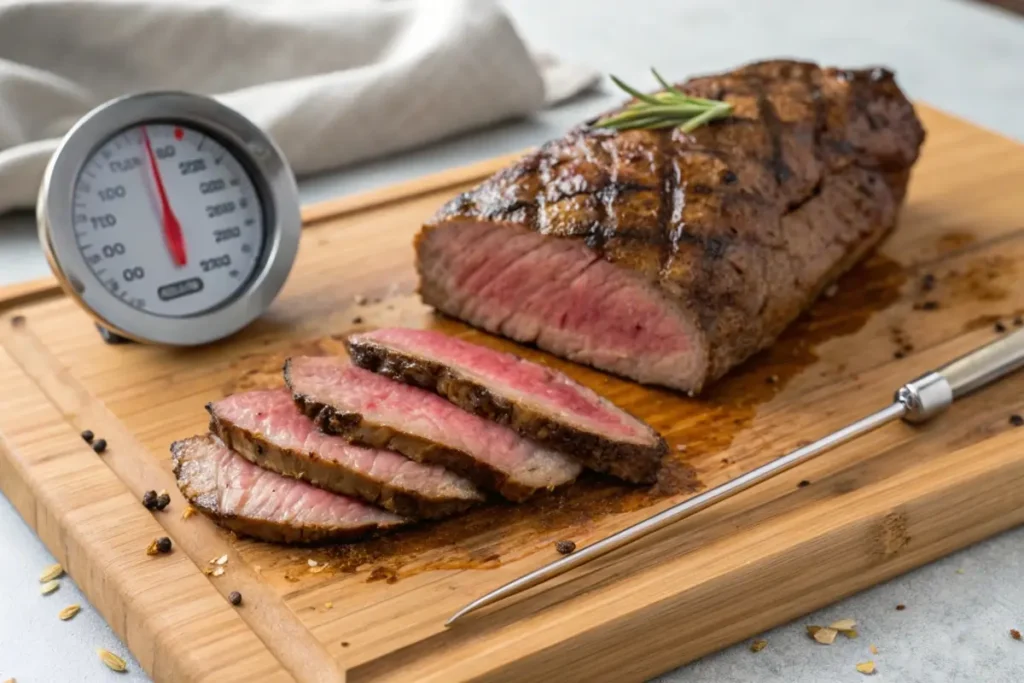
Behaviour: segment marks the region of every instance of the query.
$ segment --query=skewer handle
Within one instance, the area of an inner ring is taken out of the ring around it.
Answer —
[[[901,387],[897,393],[897,400],[906,405],[908,410],[904,418],[911,422],[923,422],[948,407],[953,401],[990,383],[1024,366],[1024,328],[968,353]]]

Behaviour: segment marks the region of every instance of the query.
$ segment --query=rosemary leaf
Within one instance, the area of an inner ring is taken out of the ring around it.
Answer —
[[[624,91],[638,100],[629,104],[621,111],[598,120],[593,126],[618,130],[645,129],[658,129],[678,127],[684,132],[688,133],[711,121],[729,116],[733,110],[732,105],[726,102],[694,97],[687,95],[664,79],[657,70],[652,68],[652,75],[665,90],[654,94],[644,94],[626,84],[615,76],[611,76],[612,81]]]

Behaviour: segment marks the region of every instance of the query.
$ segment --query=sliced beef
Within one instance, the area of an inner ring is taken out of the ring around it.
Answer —
[[[612,131],[584,125],[548,144],[443,207],[416,238],[417,263],[422,300],[441,311],[483,329],[645,383],[659,384],[694,393],[773,341],[832,281],[858,261],[893,227],[924,133],[911,105],[886,69],[848,71],[789,61],[756,63],[724,74],[694,79],[679,86],[692,95],[729,101],[735,113],[687,134],[675,129]]]
[[[439,518],[459,512],[483,500],[483,496],[471,482],[439,466],[421,464],[392,451],[359,447],[341,438],[320,432],[309,418],[299,410],[286,388],[248,392],[234,395],[206,406],[211,416],[211,430],[231,448],[255,464],[283,475],[308,481],[314,485],[333,492],[357,497],[401,515],[419,518]]]
[[[522,435],[558,451],[570,454],[592,469],[609,473],[631,482],[652,482],[668,446],[652,428],[561,373],[510,354],[497,351],[433,331],[392,327],[351,336],[346,341],[352,361],[358,366],[406,383],[436,392],[464,410],[510,427]]]
[[[314,419],[320,429],[371,447],[395,450],[417,461],[440,465],[464,476],[480,486],[497,491],[510,500],[520,501],[541,490],[551,490],[574,481],[580,470],[579,464],[570,458],[522,438],[512,430],[467,413],[436,395],[353,366],[347,359],[335,357],[294,357],[285,363],[285,378],[303,412]]]
[[[216,436],[204,434],[172,443],[173,466],[179,489],[194,507],[227,528],[259,539],[276,542],[315,542],[352,539],[399,526],[407,522],[402,517],[367,504],[357,499],[328,492],[301,481],[285,477],[258,467],[227,448]]]

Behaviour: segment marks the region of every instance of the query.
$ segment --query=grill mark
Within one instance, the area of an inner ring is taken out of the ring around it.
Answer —
[[[617,187],[619,183],[619,154],[612,138],[610,147],[602,146],[608,154],[608,164],[609,174],[606,182],[595,194],[598,200],[597,205],[597,216],[594,222],[588,228],[584,240],[585,244],[594,251],[603,255],[605,245],[610,235],[616,232],[617,225],[613,208],[615,200],[619,194]]]
[[[790,177],[792,172],[784,162],[782,152],[782,136],[781,123],[774,108],[768,96],[768,91],[763,79],[758,78],[752,85],[757,95],[757,104],[759,115],[769,134],[772,150],[772,155],[768,162],[769,167],[780,186]]]
[[[680,188],[679,168],[675,155],[670,153],[674,147],[671,133],[657,136],[657,151],[659,159],[660,193],[657,219],[658,223],[658,232],[667,243],[667,247],[660,251],[659,273],[667,273],[678,249],[673,237],[674,225],[681,221],[682,209],[677,207],[676,198]],[[682,196],[684,205],[686,195]]]

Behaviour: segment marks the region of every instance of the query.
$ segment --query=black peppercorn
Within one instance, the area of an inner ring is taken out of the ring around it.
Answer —
[[[142,503],[145,508],[149,510],[156,510],[158,497],[154,490],[148,490],[143,494]]]
[[[998,320],[994,325],[995,332],[1000,333],[1004,333],[1007,329],[1004,323]]]
[[[170,501],[170,496],[165,492],[157,496],[155,500],[155,509],[161,511],[165,509],[169,505]]]
[[[1009,422],[1012,426],[1017,427],[1024,426],[1024,417],[1019,414],[1012,414],[1009,419]]]
[[[934,288],[936,281],[935,275],[928,273],[923,276],[921,283],[921,289],[924,291],[930,291]]]
[[[352,319],[352,323],[355,324],[361,324],[363,323],[363,319],[361,316],[357,316]]]
[[[895,351],[893,355],[895,359],[900,359],[904,358],[906,354],[905,353],[902,349],[899,349]]]
[[[107,446],[107,442],[103,439],[99,439],[92,444],[92,448],[97,454],[101,454],[105,451]]]
[[[731,184],[736,182],[738,178],[736,174],[730,170],[723,173],[722,177],[722,181],[727,184]]]
[[[242,603],[242,598],[241,594],[237,591],[232,591],[228,597],[229,601],[232,605],[237,606]]]
[[[94,437],[94,433],[90,430],[85,430],[81,432],[81,438],[87,443],[92,443]]]
[[[156,550],[160,553],[166,554],[170,552],[172,548],[172,544],[171,540],[167,537],[161,537],[156,540]]]
[[[798,487],[801,488],[805,487],[810,485],[811,482],[807,480],[802,480],[798,483]]]
[[[557,551],[561,554],[566,555],[570,554],[575,551],[576,545],[573,541],[569,540],[563,540],[556,542],[555,547]]]

